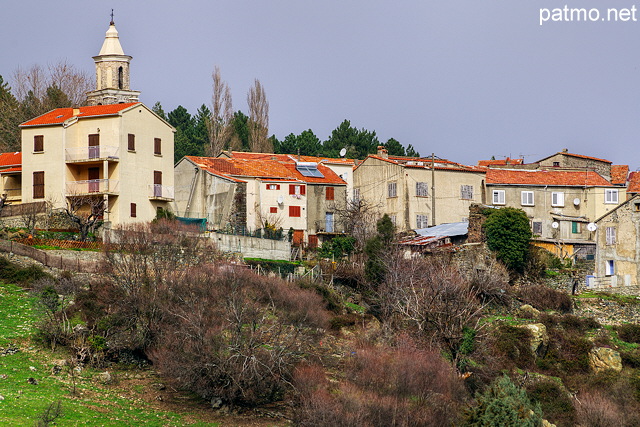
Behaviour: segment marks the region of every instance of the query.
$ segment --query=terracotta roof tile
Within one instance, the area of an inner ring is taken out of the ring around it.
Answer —
[[[283,161],[264,158],[265,157],[252,159],[199,157],[191,156],[187,156],[188,159],[203,169],[220,176],[226,177],[237,181],[244,177],[249,177],[272,180],[341,185],[345,185],[345,182],[334,172],[322,163],[318,164],[318,169],[324,176],[323,178],[315,177],[306,177],[296,170],[295,162],[290,160]]]
[[[595,172],[591,171],[560,171],[538,170],[489,169],[487,169],[486,184],[522,185],[543,186],[612,186],[610,182]]]
[[[0,169],[0,174],[11,173],[17,172],[21,172],[22,170],[22,166],[16,166],[18,167],[13,167],[5,169]]]
[[[74,108],[58,108],[21,124],[20,127],[40,126],[61,124],[73,117]],[[118,114],[119,112],[139,103],[124,103],[122,104],[115,104],[79,107],[75,110],[79,110],[78,118],[105,116]]]
[[[628,193],[640,193],[640,172],[636,171],[633,171],[629,173],[629,174],[627,190]]]
[[[613,184],[625,185],[627,181],[627,176],[629,172],[629,168],[628,165],[611,165],[611,180]]]
[[[246,152],[240,152],[235,151],[231,152],[231,158],[242,159],[257,159],[276,160],[285,162],[290,161],[294,162],[298,159],[298,155],[288,154],[260,153]],[[335,158],[312,156],[300,155],[300,161],[333,164],[337,164],[354,165],[354,159],[339,158]]]
[[[21,159],[21,152],[11,152],[7,153],[0,153],[0,167],[19,166],[22,164]]]
[[[523,163],[523,159],[521,158],[512,159],[508,157],[506,159],[496,160],[482,160],[478,161],[478,166],[491,166],[495,165],[497,166],[518,165],[522,165]]]

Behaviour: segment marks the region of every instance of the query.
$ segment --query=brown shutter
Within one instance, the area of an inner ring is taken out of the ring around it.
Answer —
[[[289,194],[291,195],[295,194],[295,185],[290,184],[289,187]]]
[[[33,172],[33,198],[35,199],[44,198],[44,171]]]
[[[301,185],[300,188],[300,195],[305,195],[306,193],[305,187],[306,187],[305,185]]]
[[[159,155],[161,155],[161,139],[159,138],[154,138],[154,154]]]
[[[136,217],[137,215],[137,208],[136,203],[131,203],[130,206],[130,212],[131,212],[130,216],[132,217]]]
[[[334,200],[334,187],[326,187],[326,200]]]
[[[161,185],[162,183],[162,172],[160,171],[154,171],[154,184]]]
[[[135,151],[135,135],[133,134],[128,134],[128,150],[131,151]]]
[[[44,136],[42,135],[37,135],[35,136],[34,137],[34,152],[43,152],[44,150]]]

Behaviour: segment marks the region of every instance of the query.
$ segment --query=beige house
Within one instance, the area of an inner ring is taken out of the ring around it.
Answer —
[[[443,159],[413,158],[388,156],[385,150],[380,147],[377,155],[370,155],[354,169],[354,198],[366,201],[380,210],[380,214],[387,213],[400,231],[424,228],[435,225],[464,221],[468,220],[470,204],[485,203],[484,183],[485,177],[484,169],[473,168]]]
[[[22,191],[21,187],[22,175],[22,167],[21,152],[0,153],[0,195],[6,195],[6,200],[8,203],[15,204],[20,203],[22,199]]]
[[[285,234],[292,228],[294,244],[307,244],[311,246],[344,230],[337,211],[346,201],[346,183],[334,172],[322,163],[296,161],[290,158],[271,155],[275,158],[238,158],[222,157],[218,158],[186,156],[175,165],[175,183],[176,187],[175,212],[180,216],[192,218],[206,218],[210,229],[249,233],[264,232],[265,228],[282,229]]]
[[[94,105],[76,108],[59,108],[21,124],[22,134],[22,202],[46,201],[55,209],[64,208],[69,198],[89,197],[103,199],[106,206],[104,221],[111,225],[153,220],[158,208],[168,208],[173,198],[173,174],[174,128],[140,102],[123,102],[123,100],[137,100],[137,92],[128,90],[130,57],[123,54],[115,27],[112,21],[100,54],[95,57],[98,89],[88,94],[88,102]]]
[[[596,237],[597,248],[595,261],[595,278],[588,285],[599,287],[617,287],[640,286],[640,195],[636,195],[622,203],[595,221],[597,226]]]

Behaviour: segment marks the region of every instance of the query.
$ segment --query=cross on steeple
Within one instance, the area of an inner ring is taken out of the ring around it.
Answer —
[[[114,25],[114,17],[113,8],[111,11],[111,18],[110,25]]]

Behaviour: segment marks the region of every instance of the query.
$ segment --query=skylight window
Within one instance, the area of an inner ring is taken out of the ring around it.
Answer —
[[[303,176],[307,177],[311,177],[324,178],[324,176],[317,168],[317,164],[313,162],[296,162],[296,168]]]
[[[56,116],[56,118],[62,118],[63,117],[62,113],[61,115]]]

